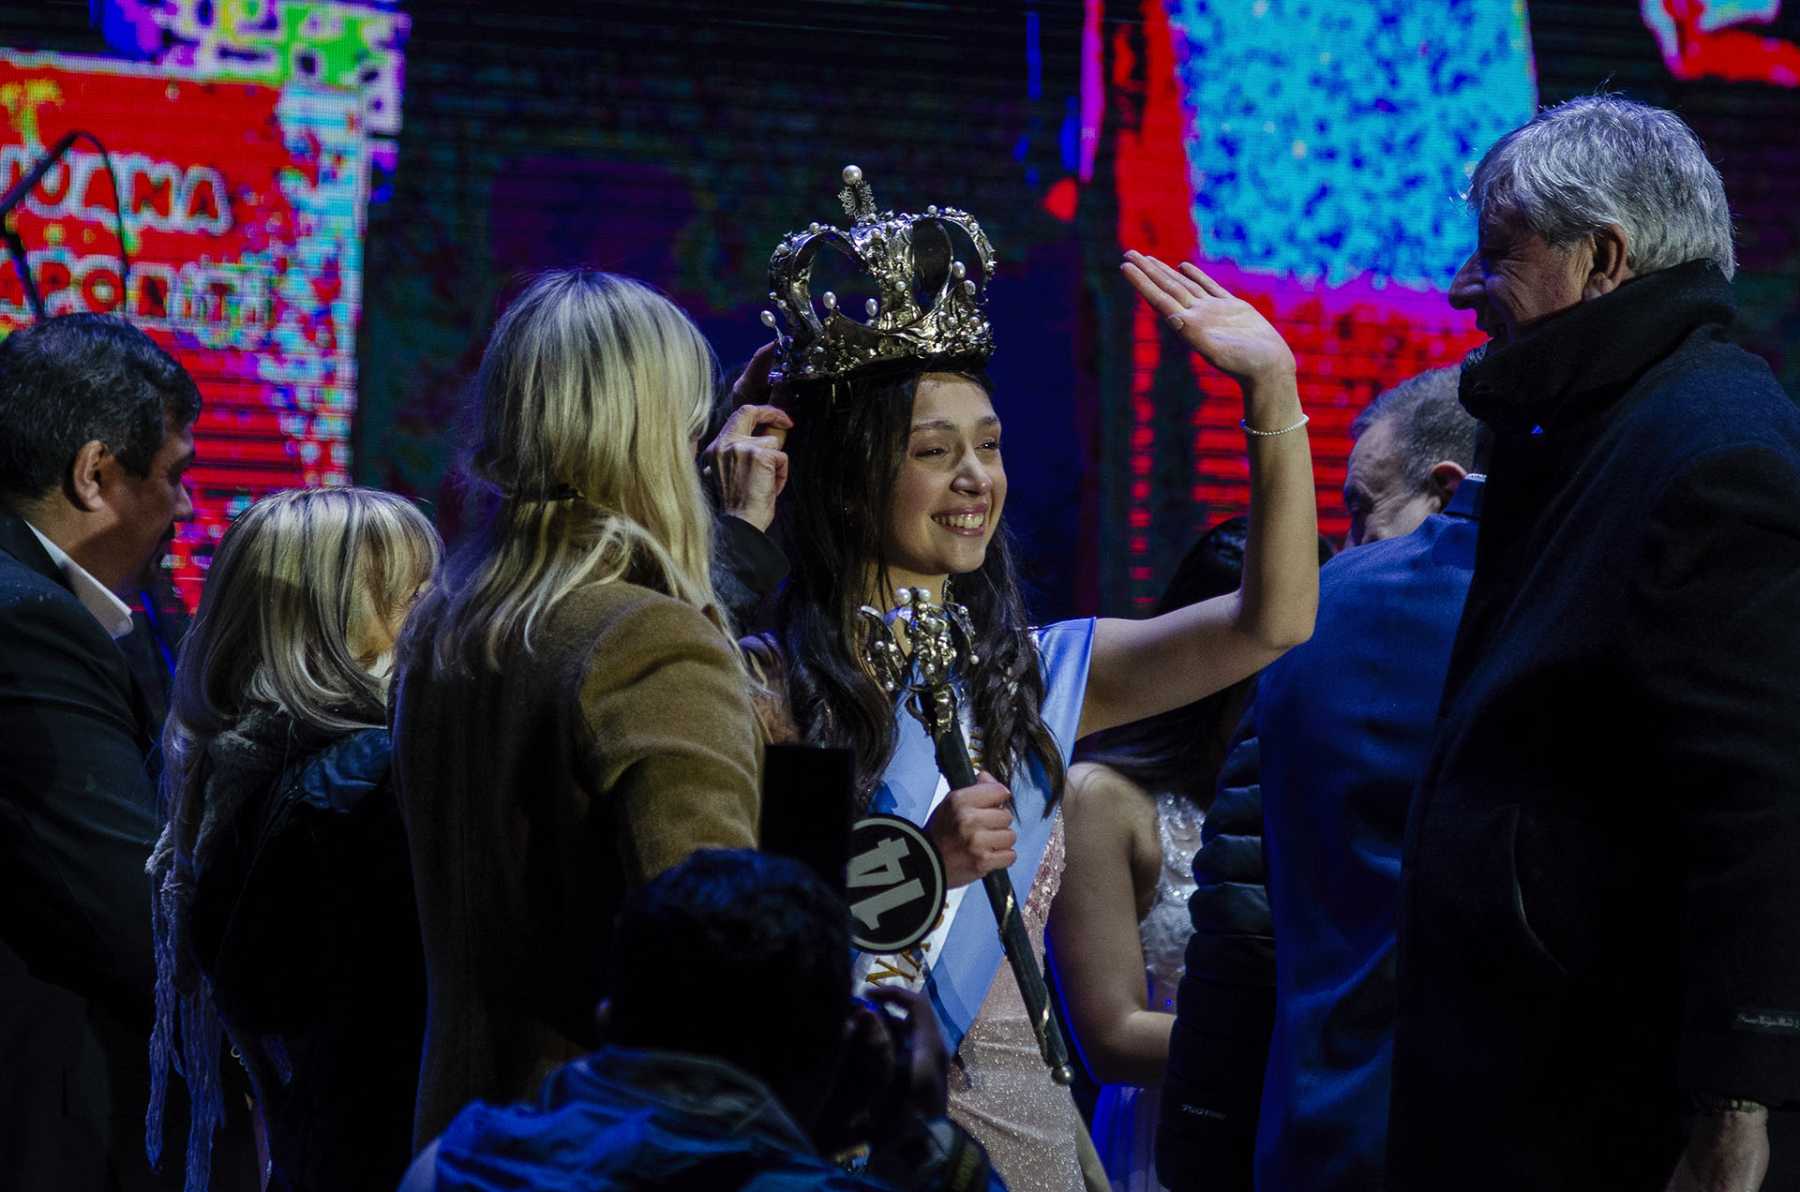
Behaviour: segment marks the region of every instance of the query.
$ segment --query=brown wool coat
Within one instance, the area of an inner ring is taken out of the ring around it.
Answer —
[[[431,1140],[473,1098],[502,1102],[530,1096],[549,1069],[598,1045],[592,1014],[603,989],[613,919],[624,893],[702,848],[754,848],[758,831],[760,743],[744,678],[720,632],[688,604],[623,581],[582,587],[560,603],[534,638],[532,654],[515,653],[497,675],[442,676],[421,663],[404,667],[398,683],[393,752],[413,865],[428,972],[429,1015],[415,1118],[415,1146]]]

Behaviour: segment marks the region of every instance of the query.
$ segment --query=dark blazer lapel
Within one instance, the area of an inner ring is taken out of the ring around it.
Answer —
[[[36,535],[20,516],[8,512],[0,512],[0,548],[23,565],[72,592],[66,579],[44,548]]]
[[[15,513],[0,512],[0,549],[24,566],[57,584],[73,596],[73,590],[65,577],[26,522]],[[138,743],[154,767],[153,774],[160,769],[160,758],[155,752],[157,730],[148,698],[121,651],[119,655],[120,668],[126,679],[128,703],[133,716]]]

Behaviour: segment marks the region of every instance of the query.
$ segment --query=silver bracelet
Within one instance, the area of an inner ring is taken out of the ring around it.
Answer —
[[[1255,429],[1249,426],[1246,420],[1240,419],[1240,427],[1243,432],[1254,437],[1268,438],[1281,436],[1304,427],[1310,420],[1309,415],[1302,414],[1299,420],[1289,426],[1273,431]]]
[[[1721,1113],[1725,1112],[1756,1113],[1766,1111],[1767,1107],[1762,1103],[1751,1099],[1726,1096],[1709,1092],[1696,1092],[1689,1095],[1689,1106],[1698,1113]]]

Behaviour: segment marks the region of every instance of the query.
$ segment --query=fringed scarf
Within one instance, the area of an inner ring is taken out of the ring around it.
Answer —
[[[226,1035],[210,987],[188,935],[198,882],[222,842],[235,835],[222,830],[236,823],[247,801],[268,789],[292,760],[307,756],[331,736],[299,724],[280,710],[259,706],[211,740],[195,739],[188,742],[187,782],[167,807],[168,820],[146,866],[153,883],[152,912],[156,970],[155,1021],[150,1043],[151,1090],[146,1120],[146,1151],[153,1166],[160,1161],[164,1139],[164,1117],[170,1070],[180,1073],[187,1086],[191,1114],[185,1166],[185,1192],[203,1192],[209,1185],[213,1136],[225,1112],[218,1064]],[[184,758],[170,758],[171,765],[183,766]]]

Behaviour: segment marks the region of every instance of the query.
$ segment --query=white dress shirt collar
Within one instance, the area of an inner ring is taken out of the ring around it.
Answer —
[[[26,523],[66,580],[78,600],[115,641],[129,634],[133,627],[131,611],[128,605],[33,525]]]

